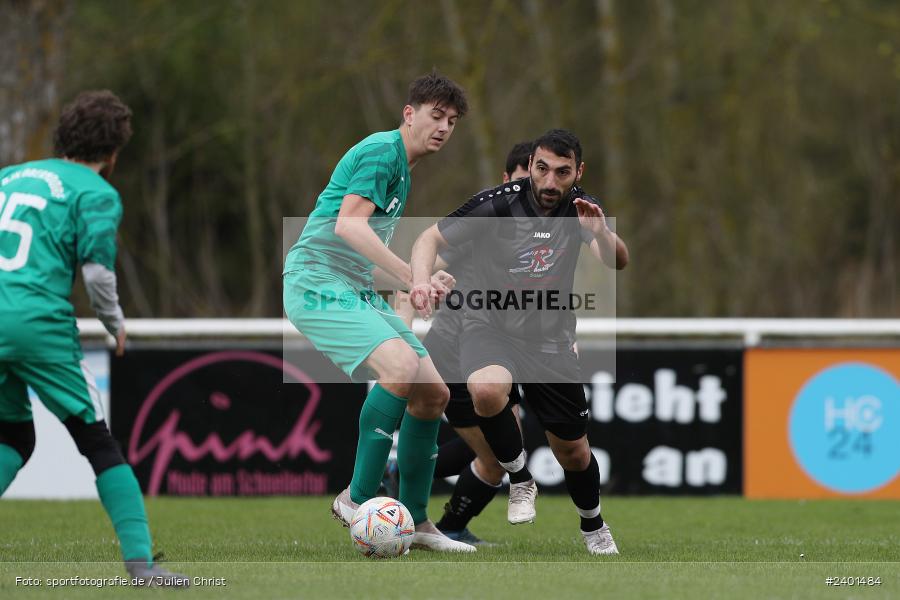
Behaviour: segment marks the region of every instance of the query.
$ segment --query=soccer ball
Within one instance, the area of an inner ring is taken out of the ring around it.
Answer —
[[[350,534],[356,548],[368,558],[393,558],[403,555],[410,547],[415,531],[413,519],[408,509],[401,503],[393,498],[383,497],[376,497],[361,504],[355,513],[350,525]]]

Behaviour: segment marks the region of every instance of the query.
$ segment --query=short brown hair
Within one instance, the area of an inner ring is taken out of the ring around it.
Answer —
[[[417,108],[424,103],[433,103],[438,107],[452,107],[456,109],[459,116],[465,115],[468,109],[468,104],[465,92],[460,86],[450,79],[440,74],[435,69],[432,72],[418,77],[410,84],[407,103]]]
[[[69,104],[64,107],[54,134],[54,146],[57,156],[88,162],[97,162],[108,158],[115,152],[125,146],[132,134],[131,121],[132,111],[115,94],[108,90],[82,92]]]

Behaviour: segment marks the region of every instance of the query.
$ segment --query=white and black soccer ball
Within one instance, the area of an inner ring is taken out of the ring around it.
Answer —
[[[361,504],[353,516],[350,526],[350,534],[356,548],[364,555],[371,558],[394,558],[403,555],[410,547],[415,531],[413,519],[408,509],[396,499],[385,497],[376,497]]]

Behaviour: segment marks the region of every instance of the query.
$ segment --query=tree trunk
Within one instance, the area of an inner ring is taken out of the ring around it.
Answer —
[[[256,137],[256,99],[257,95],[256,52],[251,5],[242,2],[244,44],[243,61],[243,117],[244,122],[242,147],[243,151],[244,181],[243,190],[246,216],[247,246],[250,257],[249,289],[250,297],[246,307],[246,313],[250,316],[262,316],[267,292],[265,255],[268,245],[263,238],[262,212]]]
[[[603,87],[602,122],[602,136],[604,163],[604,176],[605,196],[609,198],[611,203],[624,207],[627,201],[627,178],[625,161],[624,122],[625,93],[622,72],[622,60],[618,29],[613,0],[596,0],[597,19],[597,35],[602,56],[601,81]],[[630,304],[630,296],[627,277],[618,277],[616,294],[619,307],[628,311]],[[637,231],[636,227],[629,228],[627,222],[621,223],[617,222],[617,227],[626,240],[628,231]]]
[[[36,159],[49,155],[52,149],[52,133],[60,103],[59,97],[64,67],[64,35],[71,8],[70,0],[4,0],[0,15],[0,166]]]
[[[464,74],[461,83],[466,88],[469,103],[472,108],[467,116],[471,121],[470,127],[476,143],[476,157],[480,186],[485,187],[496,184],[498,168],[493,159],[493,136],[488,115],[486,111],[488,105],[484,91],[484,61],[473,59],[468,47],[457,6],[454,0],[442,0],[441,4],[452,52],[459,68]]]

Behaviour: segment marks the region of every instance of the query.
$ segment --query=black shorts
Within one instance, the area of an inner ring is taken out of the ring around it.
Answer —
[[[484,326],[476,325],[469,322],[460,340],[460,373],[467,379],[473,373],[489,365],[499,365],[509,370],[515,381],[520,381],[529,408],[545,429],[564,439],[571,440],[579,439],[586,433],[589,413],[584,387],[580,380],[580,369],[577,355],[571,348],[557,353],[538,352],[528,348],[524,343]]]
[[[451,339],[430,330],[422,342],[442,378],[447,384],[450,391],[450,399],[444,413],[450,425],[456,428],[474,427],[478,425],[473,403],[460,369],[459,336],[455,336]],[[509,402],[514,405],[518,404],[522,401],[518,385],[513,384],[509,397]]]

